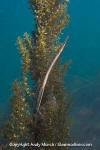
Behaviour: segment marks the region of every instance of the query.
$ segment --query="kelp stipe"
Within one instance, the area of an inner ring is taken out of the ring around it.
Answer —
[[[30,142],[34,143],[38,142],[39,143],[43,142],[48,143],[55,143],[55,144],[59,142],[64,143],[68,143],[72,141],[72,137],[71,139],[70,134],[71,119],[68,114],[68,110],[69,110],[73,100],[70,97],[70,93],[66,94],[66,91],[64,85],[64,74],[70,63],[68,61],[65,65],[61,65],[60,57],[57,61],[53,68],[48,80],[39,110],[40,113],[36,113],[34,105],[29,105],[32,104],[37,103],[37,93],[34,89],[34,85],[29,84],[28,80],[31,76],[31,80],[34,81],[35,87],[40,90],[42,83],[42,81],[50,65],[50,62],[55,53],[57,54],[61,46],[59,40],[60,34],[63,28],[68,24],[69,20],[69,16],[66,12],[66,6],[67,8],[66,0],[52,0],[54,1],[46,0],[29,0],[30,7],[32,11],[35,16],[35,24],[36,28],[29,37],[28,33],[25,33],[22,40],[19,36],[16,43],[19,45],[20,53],[22,57],[21,63],[22,67],[22,75],[20,80],[15,80],[13,84],[12,94],[10,99],[12,111],[4,128],[3,129],[4,132],[2,133],[3,141],[4,143],[17,142]],[[53,147],[41,147],[37,149],[44,150],[63,150],[67,147],[59,147],[55,146]],[[28,147],[28,149],[35,150],[38,148],[36,147]],[[8,147],[7,148],[12,150],[15,147]],[[23,149],[21,147],[14,149]]]

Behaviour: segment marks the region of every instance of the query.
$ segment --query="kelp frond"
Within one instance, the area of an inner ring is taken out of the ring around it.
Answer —
[[[28,74],[30,71],[30,60],[31,62],[30,57],[29,49],[27,48],[32,48],[31,39],[27,33],[24,33],[23,37],[23,41],[19,36],[17,39],[17,43],[19,51],[20,50],[19,54],[20,53],[22,57],[21,62],[22,69],[21,67],[22,75],[22,81],[23,87],[26,92],[30,97],[31,95],[32,97],[33,93],[31,93],[31,91],[28,85]]]

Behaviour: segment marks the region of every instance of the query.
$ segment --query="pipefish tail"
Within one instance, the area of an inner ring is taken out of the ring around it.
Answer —
[[[43,95],[47,81],[50,73],[53,67],[60,55],[64,48],[69,37],[68,35],[64,42],[56,56],[54,58],[49,68],[48,69],[43,81],[42,87],[40,89],[37,101],[36,112],[39,112],[39,110],[41,103]]]

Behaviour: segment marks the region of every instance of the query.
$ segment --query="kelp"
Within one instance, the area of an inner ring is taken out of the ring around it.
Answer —
[[[10,115],[3,128],[2,137],[2,142],[6,144],[17,142],[28,142],[37,143],[35,142],[42,143],[42,142],[49,143],[59,143],[57,142],[65,143],[73,142],[70,134],[71,118],[68,113],[69,110],[72,103],[73,99],[71,99],[69,93],[66,94],[66,90],[64,86],[64,75],[71,61],[70,61],[63,65],[61,65],[61,58],[59,57],[51,71],[48,80],[46,84],[45,91],[42,98],[41,104],[39,107],[39,114],[36,110],[38,95],[40,90],[43,83],[43,80],[49,67],[53,60],[55,56],[59,53],[59,49],[61,48],[60,37],[63,29],[65,28],[69,21],[69,16],[66,11],[67,9],[67,2],[64,0],[29,0],[30,7],[35,17],[34,24],[35,22],[35,28],[29,36],[28,32],[24,33],[23,38],[18,37],[17,40],[18,49],[21,56],[21,74],[20,79],[13,82],[12,89],[12,94],[10,98],[11,107],[11,111]],[[39,147],[40,150],[63,150],[67,147],[59,147],[53,146],[55,147]],[[28,149],[37,149],[37,147],[30,146]],[[13,149],[15,148],[7,146],[6,148]],[[21,146],[14,149],[23,149]]]

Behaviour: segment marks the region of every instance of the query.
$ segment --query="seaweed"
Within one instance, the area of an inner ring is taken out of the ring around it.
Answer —
[[[23,149],[23,147],[17,147],[9,146],[9,143],[19,143],[23,142],[42,143],[44,142],[49,144],[53,142],[55,144],[59,142],[64,143],[68,143],[73,141],[73,139],[70,135],[71,118],[68,113],[69,110],[73,101],[70,97],[70,92],[66,93],[66,90],[64,86],[64,76],[66,71],[70,65],[71,61],[67,62],[63,65],[61,63],[61,58],[59,57],[56,62],[52,69],[47,82],[44,93],[42,96],[42,100],[39,106],[39,111],[36,111],[38,96],[42,86],[44,80],[43,80],[51,63],[53,62],[52,58],[56,56],[59,52],[59,50],[62,46],[59,40],[63,29],[66,27],[69,22],[69,16],[66,11],[67,11],[67,4],[66,0],[52,0],[54,1],[46,0],[29,0],[30,8],[35,17],[35,27],[30,36],[27,32],[23,34],[23,38],[18,37],[17,40],[18,49],[21,56],[21,70],[22,72],[20,78],[14,81],[12,87],[12,94],[9,100],[11,104],[11,112],[9,116],[4,123],[2,130],[2,140],[3,148],[4,149],[14,150],[19,149]],[[40,150],[63,150],[67,147],[49,147],[51,146],[46,147],[42,146],[44,147],[39,147]],[[28,149],[32,150],[38,148],[31,145]],[[27,146],[24,148],[27,149]]]

